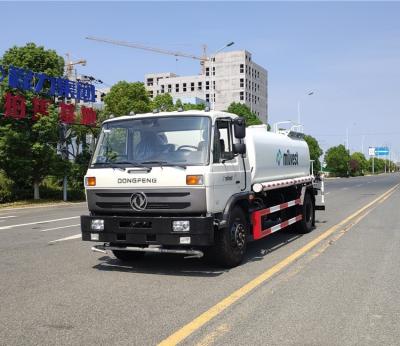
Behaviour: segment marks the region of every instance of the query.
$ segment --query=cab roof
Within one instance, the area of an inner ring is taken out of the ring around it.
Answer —
[[[219,111],[211,111],[191,110],[183,111],[163,112],[138,114],[134,115],[120,116],[109,119],[104,121],[103,124],[106,123],[117,121],[129,120],[136,119],[140,119],[152,117],[152,118],[156,117],[179,116],[207,116],[211,118],[213,122],[218,118],[225,117],[235,118],[239,117],[235,114]]]

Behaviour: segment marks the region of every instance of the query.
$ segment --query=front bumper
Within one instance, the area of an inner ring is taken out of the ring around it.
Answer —
[[[92,216],[82,215],[81,221],[82,240],[110,243],[121,246],[132,245],[152,245],[175,246],[209,246],[214,244],[214,219],[212,216],[202,217],[186,217],[182,216],[176,217],[161,217],[99,216]],[[186,220],[190,222],[190,232],[172,232],[172,222],[176,220]],[[104,231],[91,230],[91,221],[94,219],[104,219]],[[94,240],[92,234],[98,235],[98,239]],[[190,242],[187,241],[187,237],[190,237]]]

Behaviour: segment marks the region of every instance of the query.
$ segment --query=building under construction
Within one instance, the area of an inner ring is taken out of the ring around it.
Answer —
[[[173,97],[175,102],[178,98],[184,103],[204,103],[211,104],[215,110],[226,110],[232,102],[238,102],[246,104],[260,119],[262,122],[267,123],[268,118],[267,89],[267,70],[252,61],[251,53],[244,51],[221,52],[215,55],[215,57],[204,61],[204,65],[201,74],[189,76],[179,76],[173,73],[153,73],[145,75],[145,85],[151,97],[164,93],[169,93]]]
[[[245,104],[257,115],[262,122],[267,123],[268,119],[268,107],[267,70],[253,62],[251,54],[247,51],[219,52],[223,49],[232,46],[234,42],[228,43],[209,58],[206,53],[206,46],[203,47],[203,56],[197,56],[183,52],[172,51],[154,47],[150,47],[142,44],[90,36],[86,39],[104,43],[149,51],[157,53],[198,60],[201,65],[201,74],[191,76],[179,76],[171,72],[163,73],[153,73],[145,75],[145,86],[152,98],[159,94],[170,93],[175,102],[178,98],[184,103],[204,103],[216,110],[226,110],[233,101]]]

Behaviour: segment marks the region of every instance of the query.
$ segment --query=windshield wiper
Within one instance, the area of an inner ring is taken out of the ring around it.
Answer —
[[[92,164],[93,166],[96,165],[102,165],[110,168],[119,169],[125,171],[126,169],[126,168],[118,166],[121,164],[129,164],[135,167],[139,167],[148,169],[150,168],[146,166],[134,161],[119,161],[117,162],[97,162]]]
[[[139,167],[148,168],[142,164],[135,161],[119,161],[117,162],[111,162],[114,164],[131,164],[132,166]]]
[[[106,168],[110,168],[117,169],[124,171],[125,171],[125,168],[114,165],[114,163],[106,162],[96,162],[91,165],[93,166],[102,166]]]
[[[164,166],[174,166],[186,169],[187,167],[178,163],[174,163],[166,161],[158,161],[154,160],[156,161],[144,161],[140,163],[143,164],[159,164],[161,168]],[[181,161],[184,162],[186,161]]]

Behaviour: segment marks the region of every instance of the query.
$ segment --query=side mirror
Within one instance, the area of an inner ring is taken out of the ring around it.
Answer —
[[[237,139],[240,139],[245,138],[246,133],[246,129],[245,120],[243,117],[239,117],[234,120],[234,134]]]
[[[245,154],[246,152],[246,145],[243,143],[234,143],[233,146],[233,150],[234,154]]]

